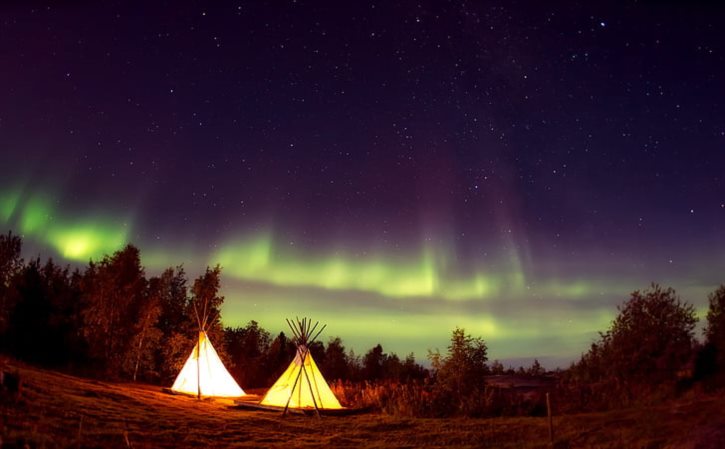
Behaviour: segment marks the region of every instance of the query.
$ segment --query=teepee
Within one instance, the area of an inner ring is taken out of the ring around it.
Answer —
[[[288,408],[309,409],[314,408],[318,415],[320,409],[343,409],[319,370],[308,348],[326,327],[325,325],[314,335],[319,322],[311,327],[311,321],[305,318],[294,323],[286,320],[293,333],[297,349],[295,358],[286,370],[268,391],[260,403],[261,405],[277,407],[284,407],[284,415]]]
[[[199,399],[203,396],[212,397],[237,397],[246,395],[227,370],[210,341],[206,332],[206,328],[209,321],[208,311],[206,302],[200,315],[195,303],[194,310],[199,328],[198,339],[196,344],[171,388],[172,391],[196,395]]]

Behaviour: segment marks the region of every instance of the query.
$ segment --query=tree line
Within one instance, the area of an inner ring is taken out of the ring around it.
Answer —
[[[0,351],[34,364],[90,376],[168,384],[173,381],[195,344],[199,330],[194,309],[206,304],[209,317],[206,331],[229,372],[246,388],[269,386],[286,369],[296,352],[295,343],[283,332],[274,336],[253,320],[243,327],[223,327],[220,309],[225,298],[220,295],[221,266],[207,267],[204,273],[190,283],[183,266],[171,267],[158,276],[147,277],[141,262],[139,249],[130,245],[98,261],[92,261],[83,269],[71,270],[49,259],[43,262],[38,258],[26,262],[21,258],[22,238],[9,232],[0,236]],[[309,349],[328,379],[379,381],[385,379],[404,381],[423,378],[428,374],[410,354],[402,359],[393,353],[387,354],[379,344],[360,356],[347,350],[339,337],[333,337],[326,343],[314,342]]]
[[[182,266],[170,267],[158,276],[146,277],[138,249],[131,245],[81,269],[70,270],[49,259],[43,263],[38,257],[26,263],[21,257],[22,239],[10,232],[0,236],[0,351],[29,362],[82,375],[124,380],[137,380],[165,385],[171,384],[195,344],[198,328],[193,308],[198,304],[207,304],[209,319],[207,332],[228,370],[245,389],[271,385],[294,358],[296,347],[284,331],[274,336],[253,320],[243,327],[224,327],[221,322],[221,266],[209,267],[191,283]],[[653,398],[668,398],[696,387],[706,391],[725,388],[725,284],[707,296],[709,305],[702,343],[695,335],[697,319],[693,305],[682,300],[673,289],[652,284],[648,289],[633,292],[619,307],[613,323],[570,368],[547,374],[555,382],[549,389],[559,397],[562,410],[579,411],[615,407]],[[491,374],[515,374],[539,377],[547,373],[536,360],[530,368],[506,369],[497,360],[489,364],[487,342],[456,327],[445,352],[428,351],[432,369],[426,371],[411,354],[404,357],[386,353],[379,344],[359,356],[347,348],[338,336],[310,345],[310,351],[341,400],[360,405],[372,405],[394,414],[422,416],[525,414],[542,413],[543,395],[525,398],[505,392],[486,381]]]

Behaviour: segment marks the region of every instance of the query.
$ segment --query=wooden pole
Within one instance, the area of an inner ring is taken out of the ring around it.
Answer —
[[[303,370],[308,384],[315,409],[317,417],[319,418],[321,417],[319,409],[317,402],[315,398],[315,390],[314,390],[308,374],[306,369],[305,368],[304,364],[304,360],[307,355],[308,352],[309,354],[309,349],[303,358],[302,369]]]
[[[290,321],[286,319],[288,325],[292,331],[294,337],[299,339],[300,338],[298,333],[296,329]]]
[[[317,417],[321,418],[320,407],[323,404],[318,405],[315,396],[315,392],[308,372],[305,367],[305,360],[310,355],[308,346],[314,342],[317,337],[326,328],[324,324],[314,337],[312,335],[319,325],[319,321],[313,325],[311,319],[305,317],[301,320],[297,316],[294,321],[286,319],[287,323],[297,340],[297,348],[300,355],[300,369],[294,381],[291,392],[283,411],[282,416],[286,416],[295,389],[298,384],[302,388],[303,382],[301,378],[303,373],[311,394],[313,403]],[[304,351],[299,350],[304,347]]]
[[[197,355],[197,399],[199,400],[201,399],[200,376],[200,348],[202,337],[201,339],[202,334],[201,332],[197,335],[199,335],[197,343]]]
[[[289,406],[291,400],[294,393],[294,391],[300,379],[302,372],[302,370],[300,370],[297,375],[293,384],[293,386],[286,404],[282,414],[282,416],[286,416]]]
[[[80,449],[82,446],[81,442],[82,440],[82,429],[83,419],[83,415],[81,414],[79,422],[79,424],[77,436],[77,447]]]
[[[546,394],[546,401],[548,421],[549,438],[551,446],[553,447],[554,442],[553,423],[550,398],[550,394],[548,391]]]
[[[308,336],[312,336],[314,334],[315,330],[319,324],[319,321],[315,323],[315,324],[310,330],[308,334]],[[314,342],[314,338],[313,337],[310,341],[311,344],[313,340]]]
[[[310,342],[310,344],[313,343],[322,332],[326,328],[326,324],[322,326],[322,327],[312,339]]]

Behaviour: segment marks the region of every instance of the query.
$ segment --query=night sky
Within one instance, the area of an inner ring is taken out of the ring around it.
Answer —
[[[132,243],[139,247],[148,276],[181,263],[193,279],[210,263],[223,265],[224,324],[241,326],[253,319],[274,333],[284,330],[284,317],[310,316],[329,325],[323,339],[338,335],[359,354],[380,341],[384,349],[424,360],[428,348],[445,350],[452,329],[458,325],[488,341],[490,357],[515,362],[537,357],[547,366],[564,365],[581,354],[616,315],[616,305],[654,281],[674,288],[704,316],[707,296],[725,277],[725,7],[699,2],[611,2],[619,5],[546,2],[286,2],[146,2],[16,2],[0,5],[0,228],[23,235],[25,259],[40,255],[79,267]]]

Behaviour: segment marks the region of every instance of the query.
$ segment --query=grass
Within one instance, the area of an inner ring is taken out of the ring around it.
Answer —
[[[0,447],[59,448],[152,448],[267,447],[271,448],[314,447],[414,448],[425,447],[532,448],[549,448],[547,418],[437,419],[398,418],[377,413],[340,417],[324,417],[288,416],[284,418],[275,413],[231,408],[229,401],[203,400],[163,393],[159,387],[96,381],[38,369],[12,362],[8,366],[19,371],[23,386],[20,394],[0,393]],[[685,398],[648,407],[624,409],[610,412],[556,416],[554,420],[556,448],[677,448],[692,449],[718,448],[725,444],[725,395],[711,396],[692,394]]]

